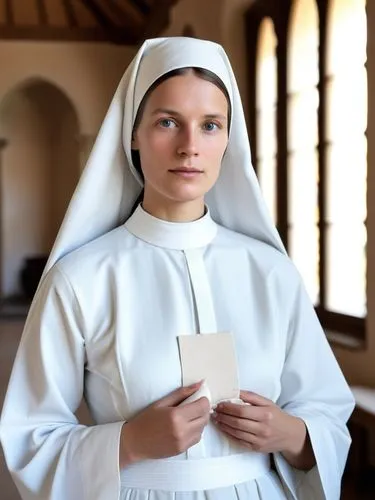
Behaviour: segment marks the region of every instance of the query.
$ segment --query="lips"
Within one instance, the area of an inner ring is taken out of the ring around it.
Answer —
[[[203,173],[203,171],[195,168],[187,167],[182,167],[178,168],[170,170],[171,172],[180,173],[189,173],[194,174],[194,173],[198,174],[199,173]]]
[[[179,169],[174,169],[169,171],[174,175],[183,179],[195,179],[199,177],[199,176],[203,174],[203,171],[193,168],[177,168]]]

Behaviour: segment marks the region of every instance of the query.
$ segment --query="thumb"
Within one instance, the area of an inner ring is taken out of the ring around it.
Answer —
[[[186,387],[181,387],[170,393],[166,396],[157,401],[153,406],[156,407],[172,407],[177,406],[188,397],[198,390],[201,385],[203,381],[199,382]]]
[[[249,391],[241,390],[240,393],[240,397],[243,402],[248,403],[255,406],[269,406],[274,404],[272,401],[258,394]]]

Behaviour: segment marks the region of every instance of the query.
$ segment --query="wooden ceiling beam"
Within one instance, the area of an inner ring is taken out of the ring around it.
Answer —
[[[141,12],[145,15],[148,15],[151,9],[150,4],[151,3],[146,0],[127,0],[128,5],[129,4],[132,4],[137,10]]]
[[[80,26],[78,15],[74,8],[71,0],[62,0],[67,20],[67,27],[48,26],[48,15],[45,0],[35,0],[38,10],[39,26],[16,25],[15,20],[12,0],[4,0],[5,4],[6,24],[0,27],[0,39],[14,40],[93,41],[104,41],[124,45],[137,45],[145,38],[157,36],[168,26],[170,9],[179,0],[142,0],[138,5],[148,5],[152,7],[147,16],[136,10],[135,6],[130,7],[130,3],[136,0],[126,0],[128,7],[123,6],[114,0],[80,0],[94,16],[99,26],[87,27]]]
[[[36,0],[37,8],[38,12],[39,22],[41,25],[47,25],[48,23],[48,21],[47,10],[45,5],[44,0]]]
[[[78,26],[78,22],[77,19],[76,14],[71,3],[71,0],[63,0],[63,3],[66,16],[68,23],[69,27],[74,27]]]
[[[25,40],[48,41],[62,41],[93,42],[106,42],[111,41],[114,43],[120,43],[126,45],[136,45],[139,41],[139,37],[136,38],[122,28],[118,27],[112,27],[112,31],[111,35],[100,27],[69,27],[71,28],[52,26],[0,26],[0,40]]]
[[[145,38],[149,38],[157,36],[168,26],[170,19],[170,10],[179,0],[157,0],[153,5],[150,14],[149,14],[145,31]]]
[[[139,26],[143,26],[146,21],[146,18],[140,10],[133,6],[131,2],[127,1],[123,1],[120,6],[116,0],[106,0],[105,4],[107,7],[119,21],[125,25],[132,25],[133,23]]]
[[[83,3],[91,12],[100,26],[104,29],[110,29],[114,27],[114,24],[110,17],[106,14],[100,5],[94,0],[83,0]]]
[[[6,23],[9,25],[13,25],[15,24],[14,15],[13,9],[12,0],[5,0],[5,5]]]
[[[120,26],[116,23],[113,20],[108,13],[103,7],[98,0],[83,0],[84,3],[90,10],[99,24],[107,34],[109,42],[110,41],[117,44],[135,44],[138,42],[141,35],[143,33],[144,25],[138,26],[129,21],[126,26]]]

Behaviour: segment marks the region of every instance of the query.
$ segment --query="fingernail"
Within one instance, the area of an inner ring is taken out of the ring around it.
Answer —
[[[187,387],[190,388],[194,388],[199,386],[202,382],[201,380],[200,382],[198,382],[194,383]]]

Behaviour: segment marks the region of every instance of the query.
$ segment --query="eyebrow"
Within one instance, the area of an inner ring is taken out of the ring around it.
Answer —
[[[152,115],[163,114],[171,115],[180,117],[183,115],[177,111],[171,109],[163,108],[156,108],[152,113]],[[214,113],[210,114],[206,114],[203,116],[207,119],[216,119],[227,120],[226,116],[219,113]]]

